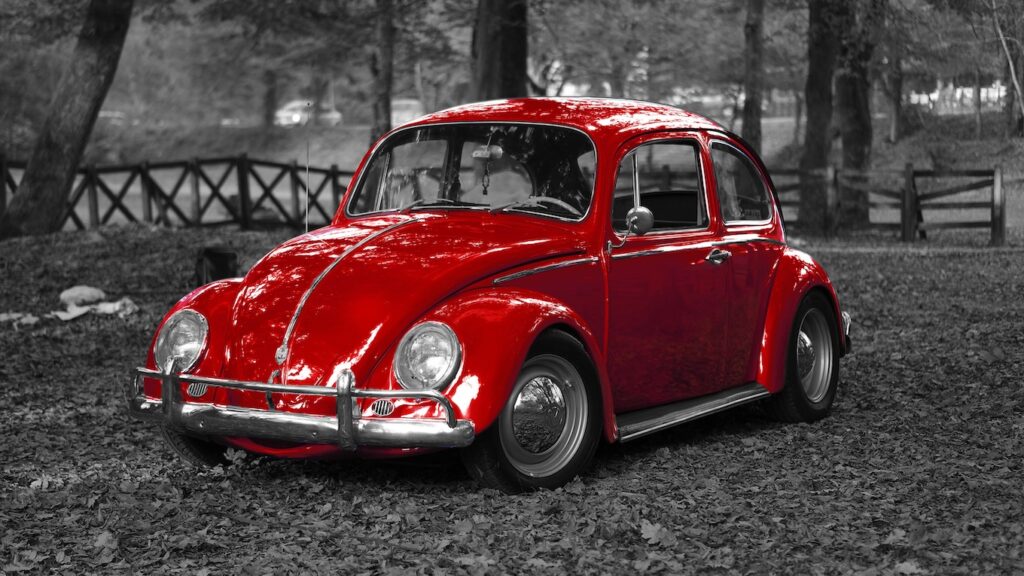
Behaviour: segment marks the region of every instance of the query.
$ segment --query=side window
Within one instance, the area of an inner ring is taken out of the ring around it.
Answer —
[[[640,205],[649,208],[654,216],[653,231],[707,227],[708,220],[700,173],[699,148],[694,141],[674,141],[644,144],[631,151],[621,161],[614,191],[612,220],[614,229],[620,232],[626,231],[625,218],[627,213],[634,205],[634,181],[639,187]]]
[[[723,217],[726,223],[742,221],[762,221],[771,218],[771,202],[763,182],[750,159],[732,147],[719,142],[712,142],[711,155],[716,175],[718,198]]]

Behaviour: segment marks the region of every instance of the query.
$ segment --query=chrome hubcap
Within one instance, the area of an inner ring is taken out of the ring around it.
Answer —
[[[796,346],[796,360],[798,376],[807,397],[812,403],[820,402],[828,393],[832,377],[833,364],[833,341],[826,318],[821,310],[813,308],[806,313],[801,321]]]
[[[581,376],[569,361],[554,355],[541,355],[530,359],[524,366],[502,415],[499,421],[499,437],[502,449],[512,466],[525,475],[536,477],[550,476],[565,467],[577,452],[583,440],[589,409]]]
[[[566,416],[565,400],[560,387],[550,377],[542,376],[531,380],[523,386],[514,404],[512,414],[512,428],[515,439],[526,451],[533,453],[540,453],[552,447],[557,441],[565,426]]]

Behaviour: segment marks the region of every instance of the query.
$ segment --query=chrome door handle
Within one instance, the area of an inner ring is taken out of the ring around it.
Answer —
[[[730,251],[715,248],[705,257],[705,261],[709,262],[713,264],[720,264],[726,261],[732,255]]]

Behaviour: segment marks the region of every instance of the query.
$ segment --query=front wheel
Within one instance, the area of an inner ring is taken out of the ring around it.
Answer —
[[[507,401],[495,423],[462,453],[464,463],[471,476],[484,485],[512,493],[526,489],[545,488],[553,489],[566,484],[588,467],[598,444],[601,428],[600,398],[592,365],[588,356],[579,342],[564,332],[552,331],[539,338],[521,369]]]
[[[790,422],[809,422],[821,419],[830,412],[836,393],[839,376],[839,332],[832,306],[828,300],[819,293],[813,292],[806,296],[797,312],[790,335],[787,358],[785,384],[783,390],[770,399],[769,409],[777,419]]]
[[[218,444],[184,435],[169,429],[165,426],[160,426],[161,433],[167,444],[181,459],[198,468],[208,468],[227,463],[226,454],[227,447]]]

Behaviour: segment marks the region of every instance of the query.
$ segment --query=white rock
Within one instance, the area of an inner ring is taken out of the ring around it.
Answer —
[[[60,295],[60,301],[67,307],[87,305],[105,300],[107,295],[101,290],[90,286],[78,285],[65,290]]]

